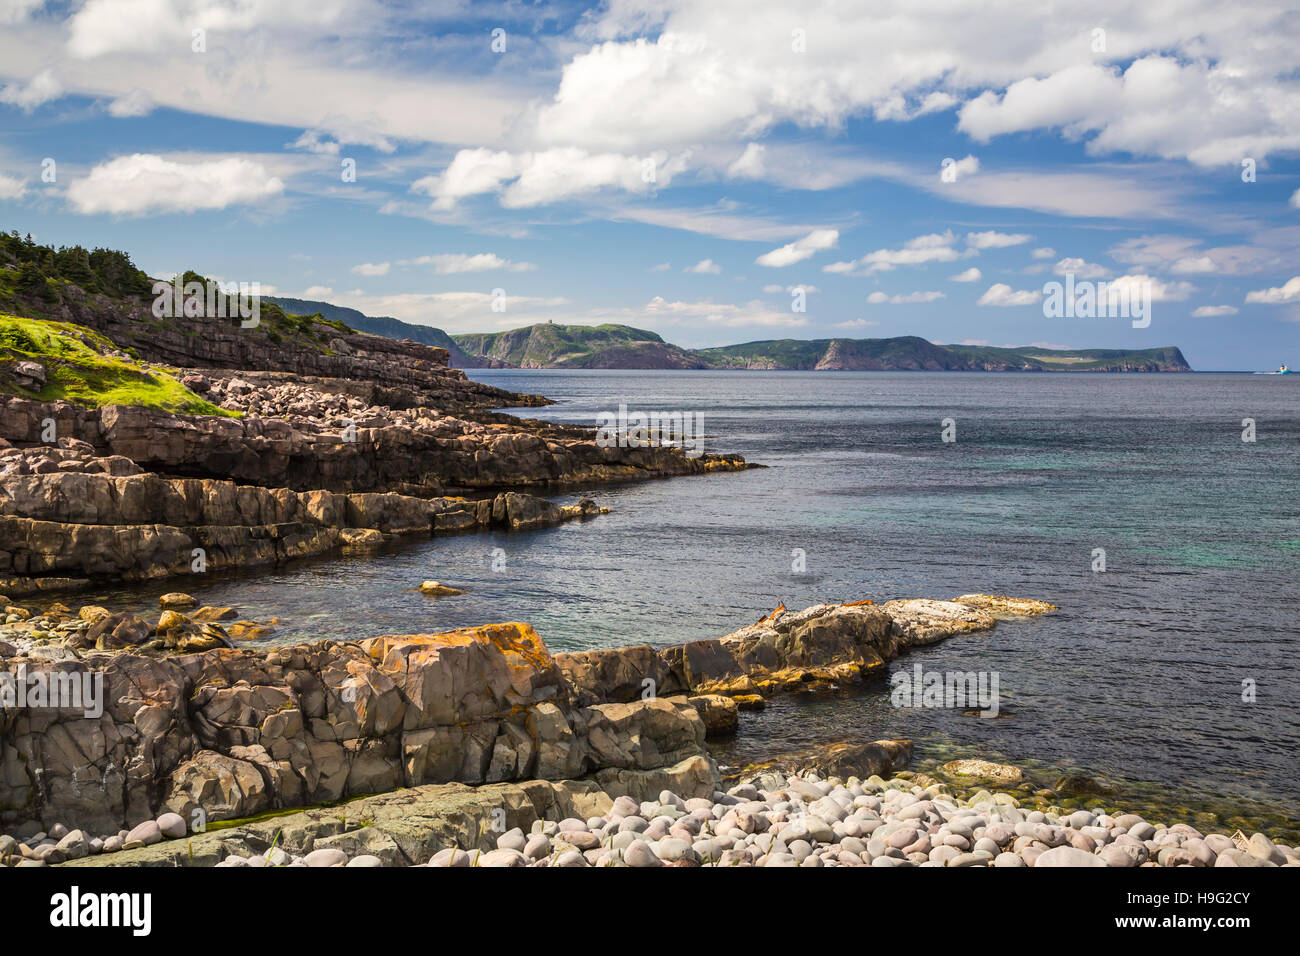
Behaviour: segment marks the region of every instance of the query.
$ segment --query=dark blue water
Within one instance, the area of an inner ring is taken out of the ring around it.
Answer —
[[[997,671],[1007,719],[983,720],[952,711],[893,709],[881,684],[863,694],[820,704],[784,702],[753,718],[721,757],[736,762],[833,736],[911,736],[932,754],[975,752],[1137,781],[1177,802],[1251,799],[1285,810],[1300,805],[1300,667],[1300,378],[1218,374],[1147,375],[926,373],[576,372],[510,370],[470,372],[474,379],[560,401],[528,416],[594,425],[596,412],[618,408],[703,412],[708,450],[738,452],[768,469],[587,490],[614,511],[607,516],[536,533],[471,535],[413,542],[380,557],[311,562],[264,576],[220,579],[193,591],[206,603],[237,604],[248,617],[282,619],[276,640],[430,631],[497,620],[531,621],[553,650],[714,637],[750,623],[781,602],[795,609],[821,601],[955,595],[976,590],[1042,599],[1060,606],[1057,614],[950,641],[898,661],[894,667]],[[432,601],[412,589],[428,577],[468,588],[464,597]],[[1242,442],[1243,418],[1256,420],[1257,441]],[[955,420],[956,442],[941,441],[941,420]],[[795,548],[806,554],[806,573],[791,570]],[[1093,572],[1094,549],[1105,549],[1106,571]],[[1241,699],[1246,680],[1255,681],[1255,701]],[[505,569],[492,571],[495,548],[504,551]]]

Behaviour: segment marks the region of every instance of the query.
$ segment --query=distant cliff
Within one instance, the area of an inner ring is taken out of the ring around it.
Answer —
[[[464,352],[478,357],[494,359],[514,367],[529,368],[676,369],[707,368],[709,364],[692,352],[666,342],[656,333],[620,325],[583,326],[543,323],[505,332],[458,335],[451,337]]]
[[[1190,371],[1178,347],[1131,350],[1086,349],[1078,350],[1049,349],[1030,346],[1009,348],[936,344],[915,336],[872,339],[769,340],[692,351],[667,343],[657,333],[620,325],[583,326],[546,323],[498,333],[456,335],[450,338],[469,356],[524,368],[844,370],[1015,371]]]
[[[701,350],[695,353],[713,368],[831,370],[1026,371],[1190,371],[1178,347],[1131,350],[1086,349],[1080,350],[1049,349],[1029,346],[1009,348],[936,344],[915,336],[874,339],[772,340]]]

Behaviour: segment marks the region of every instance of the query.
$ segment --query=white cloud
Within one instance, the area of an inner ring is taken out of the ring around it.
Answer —
[[[966,240],[969,247],[981,250],[1009,247],[1026,243],[1031,240],[1032,236],[1025,234],[1007,234],[992,230],[988,231],[967,233]]]
[[[415,182],[412,189],[434,197],[434,209],[450,209],[462,198],[487,193],[501,193],[501,205],[508,208],[527,208],[565,200],[610,188],[641,194],[669,185],[672,179],[686,168],[689,151],[671,157],[661,150],[644,157],[609,153],[590,153],[579,148],[565,147],[530,153],[515,154],[482,148],[459,151],[441,175],[425,177]]]
[[[1036,304],[1041,298],[1042,293],[1037,290],[1014,290],[1008,285],[1001,283],[996,283],[989,288],[976,303],[980,306],[1024,306]]]
[[[1185,159],[1200,165],[1236,164],[1242,156],[1259,157],[1300,147],[1300,131],[1292,115],[1297,88],[1262,62],[1250,63],[1248,50],[1241,46],[1237,63],[1220,59],[1209,53],[1224,32],[1222,26],[1199,44],[1189,35],[1183,45],[1183,58],[1155,53],[1135,58],[1124,70],[1097,63],[1076,63],[1057,70],[1046,77],[1029,76],[1011,83],[1001,95],[988,90],[961,107],[958,128],[982,143],[1003,134],[1040,129],[1058,129],[1074,139],[1094,134],[1087,144],[1090,154],[1123,152],[1172,159]]]
[[[45,0],[0,0],[0,24],[16,24],[26,19],[28,15],[44,5]]]
[[[441,275],[501,270],[513,272],[524,272],[536,270],[537,265],[527,262],[514,262],[491,253],[467,254],[445,254],[427,255],[408,260],[400,260],[399,265],[434,265],[436,274]]]
[[[1292,194],[1289,201],[1289,205],[1295,208],[1300,208],[1300,189],[1297,189],[1295,193]]]
[[[302,149],[318,155],[338,155],[342,146],[336,141],[326,138],[326,134],[319,130],[312,129],[304,131],[297,140],[290,144],[290,148]]]
[[[671,324],[703,324],[726,327],[760,326],[765,327],[796,327],[806,325],[806,320],[793,312],[772,310],[756,300],[742,305],[704,301],[668,300],[661,296],[657,296],[644,306],[641,312],[660,322]]]
[[[721,274],[722,267],[708,258],[698,261],[694,266],[686,267],[683,271],[690,274],[711,275]]]
[[[834,324],[834,328],[851,329],[867,328],[879,326],[880,322],[867,320],[863,318],[859,318]]]
[[[1114,271],[1101,265],[1086,262],[1084,259],[1076,257],[1067,257],[1058,261],[1052,270],[1057,274],[1062,276],[1073,274],[1076,280],[1089,280],[1105,278]]]
[[[788,285],[784,286],[780,284],[768,284],[763,287],[763,291],[768,294],[786,293],[793,294],[797,291],[801,291],[806,294],[818,294],[821,290],[816,286],[809,284]]]
[[[669,271],[671,268],[671,262],[663,262],[665,263],[660,263],[652,267],[650,271],[657,272]]]
[[[1178,274],[1191,274],[1212,273],[1217,271],[1217,267],[1213,259],[1209,255],[1204,256],[1186,257],[1176,260],[1170,267],[1171,271]]]
[[[1151,301],[1184,301],[1193,293],[1197,291],[1196,287],[1186,281],[1174,282],[1165,282],[1147,274],[1127,274],[1109,281],[1109,289],[1132,296],[1140,294],[1142,287],[1149,289]]]
[[[1191,313],[1193,317],[1201,318],[1204,317],[1214,317],[1237,314],[1239,310],[1235,307],[1230,305],[1221,305],[1217,306],[1202,306],[1197,308]]]
[[[37,74],[26,84],[12,83],[0,88],[0,102],[16,106],[29,113],[39,106],[62,96],[64,91],[63,86],[50,70],[46,69]]]
[[[765,157],[766,149],[765,145],[750,142],[746,147],[744,151],[727,169],[726,173],[729,178],[743,178],[758,179],[763,178],[766,171]]]
[[[713,205],[700,208],[650,206],[620,206],[610,211],[609,217],[616,220],[628,220],[666,228],[682,230],[724,239],[746,241],[777,241],[812,231],[815,227],[810,225],[790,224],[766,217],[743,214],[735,202],[725,201]]]
[[[883,292],[878,291],[870,294],[866,300],[869,304],[880,304],[884,303],[899,304],[929,303],[947,297],[944,293],[936,291],[921,291],[903,294],[898,294],[891,296]]]
[[[384,262],[380,263],[362,263],[352,267],[350,271],[363,276],[372,277],[385,276],[390,272],[391,266],[391,262]]]
[[[941,165],[939,175],[940,181],[945,183],[956,182],[978,172],[980,165],[978,159],[972,155],[968,155],[962,159],[950,163],[945,160]]]
[[[153,111],[156,105],[152,97],[146,90],[136,89],[129,93],[113,100],[108,107],[108,111],[112,116],[120,118],[131,118],[144,116]]]
[[[976,267],[972,266],[962,272],[950,277],[950,281],[953,281],[966,283],[978,281],[982,278],[982,272]]]
[[[1056,250],[1050,247],[1042,247],[1032,250],[1032,258],[1037,260],[1050,259],[1056,257]]]
[[[960,258],[961,254],[952,246],[957,237],[950,231],[919,236],[907,241],[901,249],[880,249],[867,254],[858,260],[832,263],[822,268],[826,273],[849,275],[862,275],[891,270],[900,265],[919,265],[934,261],[947,262]]]
[[[806,260],[818,252],[835,247],[838,241],[839,233],[837,229],[819,229],[798,240],[759,256],[755,261],[759,265],[775,268],[785,267]]]
[[[241,157],[189,162],[180,162],[152,154],[132,154],[95,166],[86,177],[72,182],[67,191],[68,199],[77,211],[86,214],[109,213],[117,215],[135,215],[222,209],[232,205],[260,202],[282,193],[285,185],[260,163]]]
[[[1282,286],[1248,292],[1245,301],[1249,303],[1278,304],[1300,300],[1300,275],[1290,279]]]
[[[24,180],[9,176],[4,174],[0,174],[0,200],[7,200],[20,199],[26,194],[26,184]]]
[[[798,25],[806,32],[808,52],[791,54],[789,30],[772,28],[790,19],[788,0],[683,0],[662,4],[629,1],[607,4],[583,23],[582,37],[596,42],[565,65],[558,92],[538,113],[537,133],[552,142],[626,151],[704,141],[752,141],[777,126],[840,129],[851,116],[903,121],[962,102],[958,128],[981,140],[1021,130],[1056,129],[1086,141],[1092,153],[1126,152],[1218,163],[1295,148],[1300,132],[1294,103],[1300,83],[1294,72],[1294,29],[1286,2],[1262,2],[1249,20],[1228,16],[1211,0],[1188,0],[1173,17],[1160,6],[1141,8],[1111,0],[1083,8],[1061,0],[1033,4],[942,4],[942,10],[903,2],[870,5],[818,3],[799,10]],[[1091,31],[1101,22],[1107,26],[1109,47],[1100,55],[1091,51]]]
[[[1204,248],[1200,239],[1171,235],[1148,235],[1126,240],[1108,250],[1108,254],[1118,261],[1148,270],[1167,271],[1183,274],[1212,273],[1231,275],[1279,271],[1290,267],[1300,250],[1300,236],[1293,228],[1257,233],[1252,244],[1247,244]]]

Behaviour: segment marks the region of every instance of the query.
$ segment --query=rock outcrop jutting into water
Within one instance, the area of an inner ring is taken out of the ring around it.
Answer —
[[[184,367],[123,366],[113,371],[122,380],[164,384],[219,414],[181,414],[162,408],[107,403],[98,406],[40,399],[86,371],[49,356],[49,381],[27,394],[0,395],[0,592],[14,596],[49,590],[275,564],[345,546],[373,546],[391,535],[472,530],[499,523],[518,530],[593,512],[594,504],[570,513],[518,491],[744,469],[741,457],[710,454],[692,457],[672,446],[601,447],[591,428],[551,425],[494,412],[493,407],[547,404],[547,400],[468,381],[461,371],[448,368],[446,349],[358,334],[334,334],[327,349],[288,348],[217,322],[198,320],[202,334],[183,334],[167,327],[146,336],[108,306],[76,311],[76,316],[128,340],[137,352]],[[80,350],[85,368],[125,354],[89,327],[58,326],[62,351]],[[27,319],[12,332],[16,342],[45,332]]]
[[[656,649],[645,646],[553,656],[527,623],[497,624],[439,634],[379,637],[354,643],[321,642],[266,651],[219,649],[178,656],[120,651],[55,662],[24,647],[0,643],[3,665],[14,684],[89,687],[102,676],[104,712],[88,716],[84,707],[6,708],[0,750],[0,815],[7,827],[56,824],[111,835],[171,811],[185,819],[214,821],[432,783],[470,784],[587,778],[605,794],[654,794],[666,789],[688,797],[710,797],[719,779],[705,744],[707,729],[700,713],[732,702],[698,695],[764,693],[858,680],[909,647],[995,626],[995,615],[976,606],[988,598],[972,595],[958,600],[822,605],[797,612],[780,611],[725,638]],[[904,750],[863,753],[866,773],[887,772]],[[1010,613],[1042,613],[1049,605],[1005,606]]]

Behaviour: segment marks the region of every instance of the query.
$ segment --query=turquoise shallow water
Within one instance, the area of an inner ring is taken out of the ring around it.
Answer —
[[[1296,665],[1300,605],[1300,377],[1205,374],[1161,375],[906,373],[569,372],[472,371],[475,379],[560,400],[529,416],[594,425],[596,412],[618,409],[702,411],[710,450],[739,452],[769,469],[588,490],[614,511],[607,516],[536,533],[471,535],[408,542],[379,557],[309,562],[282,570],[185,586],[206,603],[236,604],[250,618],[282,618],[276,640],[359,637],[515,619],[533,622],[553,650],[714,637],[753,621],[779,603],[798,608],[824,600],[1002,593],[1051,600],[1061,612],[925,649],[893,666],[997,671],[1010,718],[987,722],[945,710],[895,710],[881,687],[827,704],[788,703],[748,720],[741,736],[719,753],[734,763],[827,737],[912,735],[925,753],[978,752],[1115,776],[1177,803],[1259,800],[1284,816],[1300,804],[1300,669]],[[465,597],[433,601],[412,589],[430,576],[468,588]],[[172,585],[112,595],[113,603],[149,603]],[[1240,441],[1245,417],[1257,420],[1257,443]],[[956,420],[957,442],[939,440],[943,418]],[[806,573],[792,571],[793,549],[806,552]],[[1098,547],[1106,551],[1106,573],[1090,570]],[[1243,703],[1242,681],[1255,680],[1257,699]],[[505,570],[492,571],[494,548],[505,553]]]

